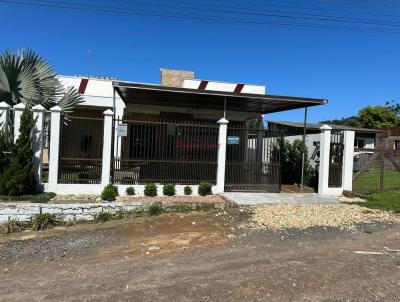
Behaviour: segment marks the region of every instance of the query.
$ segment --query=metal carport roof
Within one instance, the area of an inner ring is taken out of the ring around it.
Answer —
[[[113,86],[116,91],[126,103],[131,103],[180,107],[187,107],[199,109],[207,109],[224,110],[224,104],[226,100],[226,109],[231,111],[254,112],[263,114],[314,106],[327,104],[328,100],[324,99],[270,95],[236,93],[215,91],[204,91],[193,89],[169,87],[157,85],[145,84],[130,82],[114,81]]]

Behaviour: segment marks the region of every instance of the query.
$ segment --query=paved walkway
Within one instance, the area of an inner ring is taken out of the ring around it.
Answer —
[[[324,204],[330,204],[338,202],[337,197],[329,196],[322,196],[315,193],[248,193],[231,192],[220,194],[225,198],[230,201],[240,205],[252,205],[275,204],[311,204],[315,203]]]

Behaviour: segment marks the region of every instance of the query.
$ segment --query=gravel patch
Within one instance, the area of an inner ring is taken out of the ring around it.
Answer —
[[[51,261],[57,259],[76,257],[80,256],[84,256],[94,252],[103,247],[114,240],[112,230],[100,230],[102,231],[88,232],[80,232],[45,238],[19,241],[11,241],[1,244],[0,245],[0,264],[8,264],[20,261],[28,261],[32,260],[47,261]]]
[[[316,226],[325,227],[346,227],[350,228],[358,224],[365,223],[388,222],[393,222],[400,221],[399,217],[388,212],[363,208],[356,205],[336,204],[331,205],[271,205],[252,207],[250,208],[252,214],[249,222],[244,225],[244,227],[249,227],[253,229],[263,230],[268,229],[272,230],[293,229],[305,229]]]

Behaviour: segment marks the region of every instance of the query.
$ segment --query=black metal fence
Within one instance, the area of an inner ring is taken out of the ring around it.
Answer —
[[[121,138],[116,150],[116,154],[121,154],[120,158],[116,156],[112,161],[112,181],[116,184],[140,184],[151,182],[185,184],[197,184],[201,181],[208,181],[214,183],[216,179],[218,143],[218,136],[219,128],[216,123],[188,121],[162,120],[155,121],[143,120],[115,120],[117,124],[126,124],[127,130],[127,136]]]
[[[400,151],[396,150],[380,149],[363,149],[355,148],[355,161],[357,161],[364,157],[364,154],[368,154],[367,160],[363,160],[363,164],[358,170],[353,172],[353,191],[358,193],[365,194],[388,191],[400,191]]]
[[[228,129],[225,182],[225,191],[248,191],[279,192],[281,184],[281,171],[280,154],[282,138],[282,133],[279,131],[273,131],[262,129],[254,129],[248,128],[244,125],[230,125]]]
[[[329,165],[329,170],[328,187],[342,187],[343,160],[344,142],[344,135],[343,131],[332,131],[331,134],[330,148]]]
[[[58,183],[75,184],[97,184],[101,182],[103,134],[103,119],[91,117],[76,117],[72,116],[68,122],[62,119],[61,123],[60,142],[60,152],[59,175]]]

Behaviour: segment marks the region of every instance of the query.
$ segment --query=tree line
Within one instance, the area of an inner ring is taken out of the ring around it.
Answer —
[[[391,128],[400,126],[400,104],[393,100],[389,102],[386,102],[385,105],[372,106],[368,106],[364,107],[359,110],[358,115],[346,117],[340,119],[326,120],[321,121],[321,123],[330,124],[334,124],[353,127],[375,129],[380,129]]]

